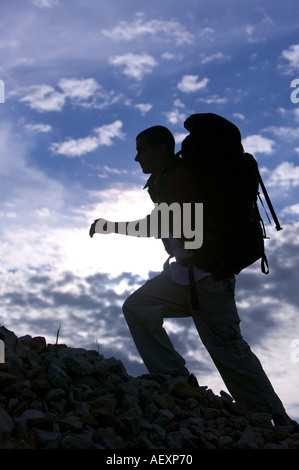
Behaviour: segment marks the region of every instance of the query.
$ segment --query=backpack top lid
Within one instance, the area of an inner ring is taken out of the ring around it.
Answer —
[[[220,153],[243,154],[243,147],[241,141],[241,135],[238,127],[223,117],[213,113],[200,113],[189,116],[184,123],[184,127],[191,133],[184,139],[184,145],[182,145],[182,157],[184,152],[184,147],[188,148],[191,139],[196,141],[196,145],[202,148],[202,150],[207,150],[214,153]]]

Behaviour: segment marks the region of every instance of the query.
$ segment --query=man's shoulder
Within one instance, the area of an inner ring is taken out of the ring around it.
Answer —
[[[178,200],[178,201],[193,200],[197,192],[197,187],[196,180],[192,171],[181,163],[176,164],[171,167],[168,167],[158,182],[155,179],[152,174],[143,188],[147,188],[153,202],[162,201],[162,200],[169,203]]]
[[[181,203],[186,202],[192,202],[198,198],[198,190],[195,177],[193,173],[187,168],[182,166],[174,168],[168,177],[161,197],[166,203],[177,202]]]
[[[196,182],[194,174],[189,168],[183,165],[178,165],[180,166],[175,167],[171,173],[169,175],[167,181],[170,184],[174,184],[179,182],[185,184],[190,184],[194,185]]]

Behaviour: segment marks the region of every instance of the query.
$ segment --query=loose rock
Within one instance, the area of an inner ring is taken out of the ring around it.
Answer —
[[[129,376],[121,362],[114,358],[107,359],[95,351],[90,351],[80,348],[70,348],[65,345],[47,345],[44,338],[27,335],[20,338],[4,327],[0,327],[0,334],[5,344],[5,364],[0,364],[0,449],[191,449],[299,449],[299,433],[293,434],[273,427],[270,415],[263,413],[248,413],[224,391],[218,397],[205,385],[196,389],[184,382],[170,385],[166,378],[160,375],[145,374],[140,377]]]

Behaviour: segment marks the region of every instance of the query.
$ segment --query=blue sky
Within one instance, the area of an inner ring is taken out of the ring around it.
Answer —
[[[135,162],[135,137],[142,129],[157,124],[166,125],[175,135],[178,148],[185,134],[184,119],[194,112],[215,112],[231,120],[240,128],[245,149],[254,154],[284,230],[279,232],[267,224],[269,239],[266,245],[270,266],[270,276],[260,274],[258,264],[239,275],[237,281],[237,300],[243,328],[243,334],[259,357],[289,412],[294,417],[299,417],[298,390],[299,345],[298,250],[299,204],[297,196],[299,183],[299,103],[291,101],[291,82],[299,77],[298,6],[296,0],[234,1],[170,0],[146,2],[142,0],[13,0],[1,3],[0,40],[0,78],[5,86],[5,102],[0,103],[1,193],[0,284],[0,322],[19,336],[27,334],[44,336],[53,343],[61,323],[60,341],[76,347],[99,348],[106,357],[115,356],[123,361],[129,373],[136,375],[145,372],[121,313],[121,306],[128,294],[161,269],[166,256],[159,240],[139,240],[119,235],[88,237],[89,226],[95,218],[104,217],[113,220],[132,220],[145,215],[153,208],[146,192],[142,190],[146,177]],[[216,393],[225,388],[198,337],[191,320],[167,320],[166,326],[175,344],[202,385],[208,385]]]

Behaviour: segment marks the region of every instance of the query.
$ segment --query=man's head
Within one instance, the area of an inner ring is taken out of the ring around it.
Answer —
[[[174,156],[175,142],[173,135],[166,127],[160,126],[156,126],[143,130],[136,138],[136,146],[137,154],[135,158],[135,161],[139,162],[144,173],[152,173],[158,178],[169,161]]]

